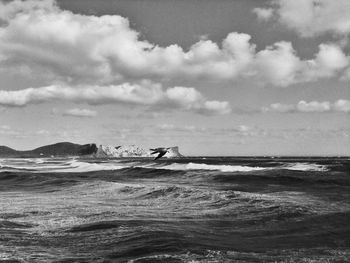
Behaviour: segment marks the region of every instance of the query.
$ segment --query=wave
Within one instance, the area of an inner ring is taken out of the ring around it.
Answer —
[[[282,168],[285,169],[290,170],[305,171],[328,171],[328,170],[327,166],[323,165],[321,165],[313,163],[293,163],[292,164],[288,164]]]
[[[153,166],[150,168],[159,169],[163,169],[179,171],[194,170],[220,171],[223,172],[247,172],[254,171],[273,170],[286,169],[284,170],[307,171],[328,171],[327,166],[313,163],[292,163],[287,165],[283,164],[279,166],[271,167],[250,166],[242,165],[217,165],[201,163],[195,163],[191,162],[189,163],[173,163],[168,165],[160,166]],[[147,168],[149,167],[144,167]]]
[[[152,160],[147,159],[137,160],[126,159],[100,160],[90,160],[70,159],[64,158],[60,159],[44,158],[30,159],[0,159],[0,172],[13,171],[38,172],[77,173],[99,171],[118,170],[127,168],[131,169],[136,168],[179,171],[204,170],[207,171],[233,172],[245,172],[273,170],[315,171],[320,172],[329,171],[327,166],[314,163],[301,162],[293,163],[268,163],[259,163],[253,162],[249,165],[243,164],[224,164],[206,163],[206,160],[203,160],[199,163],[184,159],[179,162],[171,162],[171,160],[167,160],[164,162],[155,162]]]
[[[54,172],[90,172],[94,171],[113,170],[117,170],[126,168],[125,166],[116,164],[117,163],[95,163],[85,162],[74,160],[68,163],[70,167],[63,170],[53,171]]]
[[[155,167],[153,168],[172,170],[208,170],[212,171],[215,170],[223,172],[243,172],[256,171],[270,169],[272,168],[259,167],[255,167],[236,165],[212,165],[201,163],[193,163],[191,162],[186,164],[176,163],[159,167]]]
[[[36,160],[26,159],[8,160],[1,160],[0,167],[0,172],[14,171],[37,172],[57,172],[61,173],[84,172],[100,171],[107,170],[116,170],[126,168],[122,165],[119,165],[114,162],[95,163],[89,162],[79,161],[75,159],[71,160],[54,160],[46,159],[48,160],[40,159]]]

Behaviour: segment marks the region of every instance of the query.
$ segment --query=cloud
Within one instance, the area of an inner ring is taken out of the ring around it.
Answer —
[[[177,126],[173,124],[163,123],[165,124],[160,124],[155,127],[163,131],[173,131],[180,132],[191,133],[206,132],[207,130],[206,128],[202,127],[197,127],[192,125],[178,126]]]
[[[286,86],[296,83],[310,81],[337,76],[349,63],[349,59],[336,44],[323,44],[313,60],[303,60],[299,58],[291,43],[280,41],[257,52],[255,44],[251,43],[251,36],[243,33],[231,32],[220,44],[207,39],[202,39],[186,50],[176,44],[162,47],[145,40],[139,40],[140,33],[131,28],[128,19],[117,15],[92,16],[77,14],[59,8],[54,1],[16,0],[9,2],[1,2],[0,11],[0,44],[0,70],[5,71],[19,72],[38,78],[42,78],[55,83],[67,83],[72,86],[80,84],[104,86],[111,85],[119,85],[126,82],[133,83],[146,79],[155,82],[189,83],[188,86],[194,86],[201,81],[228,82],[242,78],[246,78],[265,85]],[[266,19],[272,15],[272,9],[255,9],[258,15]],[[212,102],[203,108],[225,108],[225,105]],[[287,1],[280,1],[281,5],[275,4],[274,8],[287,5]]]
[[[21,90],[11,91],[0,90],[0,105],[5,106],[19,107],[28,105],[60,100],[78,103],[87,103],[93,105],[121,103],[150,106],[164,108],[172,108],[196,112],[203,114],[227,114],[231,112],[230,103],[223,101],[211,101],[206,99],[200,92],[193,88],[181,87],[174,87],[163,90],[161,85],[148,82],[144,82],[141,84],[133,84],[125,83],[120,85],[100,86],[92,86],[74,87],[58,85],[47,86],[39,88],[29,88]],[[77,108],[74,114],[78,114]]]
[[[316,81],[325,78],[334,77],[338,75],[342,75],[344,71],[350,63],[350,59],[342,50],[339,46],[333,43],[323,44],[319,44],[319,51],[315,54],[313,59],[305,60],[301,60],[297,55],[291,43],[285,41],[281,41],[258,52],[255,57],[254,64],[252,66],[255,77],[259,81],[272,84],[276,86],[286,87],[292,84]]]
[[[331,106],[329,102],[326,101],[324,102],[311,101],[311,102],[300,101],[297,105],[296,108],[298,111],[303,112],[327,112],[331,110]]]
[[[212,101],[206,100],[200,92],[193,88],[179,87],[175,87],[165,90],[165,102],[167,102],[168,106],[172,104],[176,107],[179,107],[190,111],[194,111],[199,113],[206,114],[216,113],[223,114],[227,114],[231,112],[231,108],[228,102],[224,101],[215,101],[217,100]]]
[[[70,109],[64,112],[63,113],[64,116],[84,117],[89,117],[89,118],[97,116],[97,112],[96,111],[87,109],[73,108],[74,109]]]
[[[44,136],[50,136],[51,134],[48,130],[44,129],[39,129],[41,130],[37,130],[35,133],[35,135]]]
[[[287,86],[290,84],[297,82],[296,78],[296,74],[301,70],[302,64],[301,60],[297,57],[291,43],[287,42],[279,42],[271,46],[266,49],[259,52],[256,57],[256,65],[257,75],[260,75],[260,79],[268,79],[268,83],[272,83],[278,86]]]
[[[229,34],[222,44],[222,48],[210,40],[201,40],[195,44],[186,52],[176,44],[165,47],[161,47],[146,41],[139,40],[139,33],[130,28],[128,19],[117,15],[91,16],[76,14],[69,11],[59,9],[53,1],[15,1],[2,3],[0,17],[6,22],[2,24],[0,34],[0,52],[3,68],[21,69],[30,73],[57,80],[74,83],[87,83],[91,84],[112,83],[117,83],[147,78],[157,80],[182,78],[191,80],[201,78],[217,80],[234,78],[242,67],[246,65],[254,47],[249,44],[250,36],[245,34],[235,33]]]
[[[274,16],[280,23],[293,30],[303,37],[313,37],[330,32],[331,33],[338,36],[347,36],[350,32],[350,2],[347,0],[292,0],[294,1],[286,0],[272,0],[270,3],[270,7],[264,8],[258,8],[254,10],[258,17],[259,18],[265,20],[270,19]]]
[[[331,103],[327,101],[322,102],[314,101],[308,102],[304,101],[300,101],[296,104],[287,104],[275,103],[270,105],[270,106],[262,108],[263,113],[264,112],[278,112],[282,113],[293,112],[306,112],[304,113],[313,112],[319,112],[317,113],[326,112],[343,112],[347,113],[350,112],[350,100],[345,100],[342,99],[338,100],[333,103]]]
[[[319,44],[319,51],[313,60],[307,61],[304,67],[307,67],[304,71],[304,78],[307,80],[316,80],[320,78],[331,77],[335,76],[338,72],[342,72],[349,64],[349,57],[346,56],[339,46],[335,44]]]
[[[5,136],[11,137],[15,137],[17,138],[21,137],[21,133],[18,130],[14,129],[8,125],[1,125],[0,128],[0,135]]]
[[[345,100],[341,99],[341,100],[336,101],[333,106],[334,110],[348,113],[350,112],[350,100]]]
[[[253,11],[253,13],[255,13],[259,19],[264,20],[270,20],[268,19],[272,18],[274,9],[272,8],[254,8]]]

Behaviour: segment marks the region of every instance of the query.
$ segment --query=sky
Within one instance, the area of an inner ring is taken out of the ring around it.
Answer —
[[[52,143],[63,141],[109,145],[136,145],[146,148],[178,145],[183,155],[230,155],[234,156],[253,155],[350,155],[350,15],[350,0],[344,0],[98,0],[11,0],[0,0],[0,144],[20,150],[30,149]]]

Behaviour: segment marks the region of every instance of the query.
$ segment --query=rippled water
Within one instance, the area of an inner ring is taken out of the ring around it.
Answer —
[[[91,159],[0,159],[0,260],[12,260],[11,262],[315,262],[350,262],[350,160],[346,158],[204,158],[198,157],[172,160],[128,159],[95,160]]]

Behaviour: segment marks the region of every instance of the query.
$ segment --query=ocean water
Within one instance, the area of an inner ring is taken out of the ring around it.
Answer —
[[[268,158],[198,157],[194,158],[152,160],[148,159],[112,159],[108,160],[56,158],[44,159],[0,159],[0,262],[198,262],[350,262],[350,158]]]

